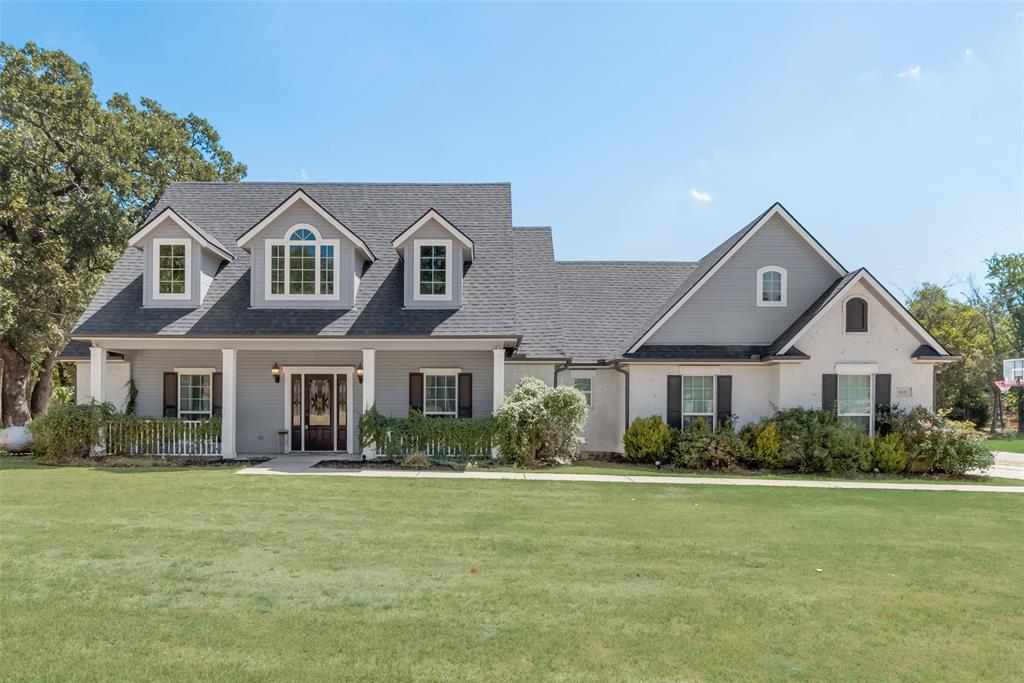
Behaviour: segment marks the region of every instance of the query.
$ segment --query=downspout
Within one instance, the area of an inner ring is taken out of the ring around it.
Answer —
[[[625,404],[624,413],[624,435],[629,426],[630,402],[630,379],[629,370],[621,367],[619,363],[616,363],[612,366],[615,371],[624,375],[625,381],[624,404]]]
[[[569,368],[570,363],[571,362],[567,361],[560,365],[556,365],[553,378],[553,383],[554,387],[559,386],[558,379],[559,374]]]

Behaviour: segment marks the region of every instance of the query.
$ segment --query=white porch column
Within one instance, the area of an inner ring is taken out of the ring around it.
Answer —
[[[505,371],[505,352],[504,348],[500,347],[493,350],[493,408],[492,412],[496,413],[502,405],[504,397]]]
[[[222,422],[221,433],[221,455],[225,458],[236,458],[236,435],[237,431],[236,404],[237,350],[224,348],[222,352],[222,411],[221,418]]]
[[[375,349],[362,349],[363,359],[362,363],[363,367],[362,408],[364,412],[367,411],[375,405]]]
[[[90,398],[97,403],[102,403],[104,400],[104,381],[106,373],[106,358],[107,354],[106,349],[96,346],[90,346]]]

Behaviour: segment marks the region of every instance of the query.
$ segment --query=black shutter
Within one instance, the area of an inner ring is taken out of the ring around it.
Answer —
[[[169,372],[163,373],[163,417],[177,417],[178,410],[178,378],[177,373]]]
[[[460,373],[458,376],[458,384],[457,388],[458,396],[458,417],[463,418],[468,418],[472,417],[472,406],[473,402],[472,395],[472,373]]]
[[[846,332],[867,332],[867,304],[863,299],[857,298],[849,300],[846,305]]]
[[[716,404],[717,424],[721,427],[731,427],[732,413],[732,377],[728,375],[719,375],[716,379]]]
[[[836,410],[837,394],[837,386],[838,374],[822,374],[822,410],[834,412]]]
[[[682,388],[681,375],[669,375],[667,378],[667,422],[669,426],[680,430],[682,426]]]
[[[219,418],[222,414],[222,373],[213,373],[212,378],[212,415]]]
[[[876,410],[884,406],[887,407],[891,404],[891,374],[875,374],[875,406]]]
[[[422,373],[409,373],[409,408],[410,412],[414,411],[423,412],[424,384],[424,377]]]

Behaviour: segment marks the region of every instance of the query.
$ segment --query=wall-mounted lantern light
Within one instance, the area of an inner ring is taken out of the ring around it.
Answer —
[[[364,383],[363,382],[364,373],[362,364],[361,363],[356,367],[355,374],[357,379],[360,384]]]
[[[274,379],[275,383],[280,383],[281,370],[280,366],[275,362],[275,363],[271,369],[271,374]]]

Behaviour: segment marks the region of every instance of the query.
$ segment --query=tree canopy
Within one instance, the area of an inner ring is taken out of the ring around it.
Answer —
[[[66,343],[69,331],[135,231],[172,180],[237,181],[246,175],[246,165],[236,162],[208,121],[191,113],[182,118],[162,108],[156,100],[142,97],[137,105],[127,94],[117,93],[102,104],[95,95],[89,67],[59,50],[45,50],[30,42],[21,49],[0,42],[0,316],[0,360],[3,366],[3,425],[22,423],[46,407],[51,393],[53,360]]]

